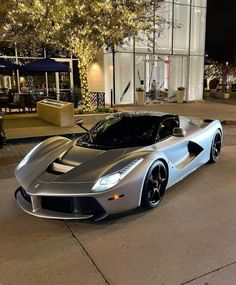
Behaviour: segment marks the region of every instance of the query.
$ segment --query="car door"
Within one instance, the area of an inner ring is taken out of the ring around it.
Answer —
[[[202,149],[195,144],[189,140],[188,132],[185,136],[179,137],[173,136],[173,132],[174,128],[179,127],[179,121],[176,120],[176,118],[169,118],[162,121],[159,128],[158,137],[158,143],[157,145],[159,150],[164,154],[168,161],[169,172],[169,176],[168,187],[182,179],[194,170],[197,166],[192,162],[202,150]]]

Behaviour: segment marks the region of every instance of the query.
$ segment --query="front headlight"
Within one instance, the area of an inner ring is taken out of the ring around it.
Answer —
[[[95,184],[92,189],[92,191],[98,192],[107,190],[113,187],[129,173],[137,166],[143,161],[143,158],[139,158],[134,160],[120,170],[111,174],[101,177]]]

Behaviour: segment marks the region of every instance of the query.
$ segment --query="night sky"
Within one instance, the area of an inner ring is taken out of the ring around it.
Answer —
[[[224,61],[236,62],[236,0],[208,0],[207,13],[207,20],[206,43],[206,53],[208,54],[209,58]]]

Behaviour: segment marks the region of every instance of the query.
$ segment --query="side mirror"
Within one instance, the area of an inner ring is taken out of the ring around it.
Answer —
[[[186,135],[186,131],[184,129],[177,127],[173,129],[173,136],[178,137],[185,137]]]
[[[89,132],[89,130],[85,127],[83,125],[83,120],[81,119],[77,121],[76,120],[76,125],[80,126],[81,128],[87,132]]]
[[[83,124],[83,120],[81,119],[77,121],[76,120],[76,124],[79,126],[82,126]]]

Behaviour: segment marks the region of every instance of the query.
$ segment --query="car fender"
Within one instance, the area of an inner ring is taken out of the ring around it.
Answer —
[[[45,140],[34,147],[23,159],[18,165],[15,170],[15,175],[18,181],[24,189],[27,189],[38,176],[47,168],[49,164],[67,150],[73,145],[73,141],[67,138],[58,136],[56,137],[52,137]]]

